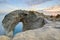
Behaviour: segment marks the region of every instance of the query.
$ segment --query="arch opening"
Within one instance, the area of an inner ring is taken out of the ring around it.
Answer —
[[[13,31],[13,35],[15,35],[20,32],[22,32],[23,28],[23,23],[21,22],[19,22],[15,27]]]

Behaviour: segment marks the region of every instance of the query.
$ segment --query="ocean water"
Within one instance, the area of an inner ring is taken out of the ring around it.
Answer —
[[[6,34],[5,33],[5,31],[2,25],[2,21],[3,19],[6,14],[0,13],[0,35]]]
[[[2,24],[2,21],[4,17],[6,14],[4,13],[0,13],[0,35],[6,34],[5,33],[5,32],[4,28]],[[15,27],[13,34],[15,35],[16,34],[20,32],[22,32],[23,25],[22,22],[19,22]]]
[[[21,22],[19,22],[16,26],[13,33],[14,35],[20,32],[22,32],[23,27],[23,23]]]

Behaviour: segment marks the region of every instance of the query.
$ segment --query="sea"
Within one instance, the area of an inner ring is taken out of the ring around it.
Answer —
[[[5,15],[7,15],[7,13],[0,13],[0,35],[4,35],[5,34],[5,30],[2,24],[2,20],[4,19]],[[23,27],[23,23],[21,22],[19,22],[15,27],[13,31],[13,34],[16,35],[17,33],[22,32]]]

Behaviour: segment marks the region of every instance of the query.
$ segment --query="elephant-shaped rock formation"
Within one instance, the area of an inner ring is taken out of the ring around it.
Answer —
[[[9,32],[13,31],[15,26],[20,22],[24,23],[23,24],[23,31],[36,29],[39,28],[43,27],[43,26],[46,22],[43,17],[42,15],[41,17],[41,14],[37,12],[33,11],[20,10],[15,10],[17,11],[13,11],[6,15],[3,20],[2,23],[6,31],[6,36]]]

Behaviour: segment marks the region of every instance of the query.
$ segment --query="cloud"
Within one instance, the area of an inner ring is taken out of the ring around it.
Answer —
[[[52,1],[50,0],[29,0],[25,3],[29,5],[35,5],[43,3],[48,1]]]
[[[0,4],[8,3],[7,2],[7,0],[0,0]]]
[[[26,10],[30,10],[28,8],[24,8],[17,6],[12,5],[8,4],[3,4],[5,5],[0,5],[0,13],[8,13],[15,10],[21,10],[19,9]]]
[[[20,9],[27,10],[39,10],[44,8],[44,6],[41,6],[42,3],[45,4],[45,2],[49,2],[48,1],[51,3],[50,1],[52,0],[22,0],[24,3],[22,3],[22,4],[26,3],[28,6],[24,7],[26,6],[23,7],[23,5],[18,6],[16,3],[14,7],[14,1],[16,1],[17,2],[18,1],[22,1],[20,0],[13,0],[13,1],[9,0],[0,0],[0,13],[6,13],[10,12],[14,10]],[[13,2],[13,4],[9,4],[9,2]],[[59,2],[60,4],[60,0],[58,0]],[[48,4],[45,5],[46,6]],[[56,0],[54,0],[54,1],[55,1]],[[1,3],[2,3],[2,4],[1,5]],[[39,4],[39,5],[38,6],[38,4]]]
[[[0,13],[8,13],[14,10],[20,9],[19,8],[13,5],[6,4],[1,6],[0,4]]]
[[[56,5],[60,5],[60,0],[53,0],[51,1],[46,1],[45,3],[37,4],[34,5],[34,4],[31,5],[30,10],[44,10],[46,8]]]

